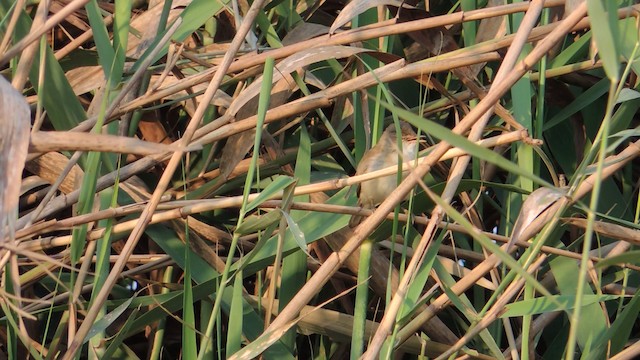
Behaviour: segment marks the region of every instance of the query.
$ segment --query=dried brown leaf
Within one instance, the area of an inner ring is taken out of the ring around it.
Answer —
[[[5,226],[9,226],[9,234],[13,235],[13,221],[16,214],[20,192],[22,173],[27,155],[27,150],[29,142],[30,120],[30,111],[29,106],[23,96],[17,91],[12,86],[7,80],[0,76],[0,242],[5,242]]]
[[[322,35],[328,33],[329,29],[327,26],[319,24],[306,22],[302,22],[291,30],[282,40],[282,44],[286,46],[290,45]]]
[[[543,187],[537,189],[530,194],[524,202],[514,226],[511,239],[509,243],[510,245],[519,240],[520,236],[534,220],[544,212],[548,208],[561,198],[566,195],[566,192],[557,188],[549,188]]]
[[[478,29],[476,37],[476,43],[479,43],[501,37],[506,33],[506,16],[500,16],[496,17],[491,17],[481,20]],[[475,77],[479,73],[486,64],[484,63],[480,63],[475,65],[470,66],[471,72]],[[503,5],[505,1],[499,0],[488,0],[486,8]]]
[[[62,173],[69,159],[61,153],[49,152],[27,163],[25,167],[32,173],[47,181],[49,184],[53,184],[57,180],[58,176]],[[59,188],[64,194],[68,194],[75,190],[80,186],[84,172],[82,170],[78,165],[74,165],[64,179]]]
[[[402,6],[404,2],[399,0],[353,0],[343,8],[339,15],[337,16],[330,29],[330,34],[334,34],[336,30],[349,22],[353,18],[369,9],[377,6],[390,5],[398,7]]]

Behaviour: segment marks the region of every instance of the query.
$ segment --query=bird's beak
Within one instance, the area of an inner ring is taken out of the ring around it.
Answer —
[[[407,136],[403,139],[406,141],[412,142],[413,141],[418,141],[418,143],[426,143],[426,139],[423,134],[419,136],[415,135],[416,136]]]
[[[417,142],[418,148],[425,147],[429,146],[426,138],[424,135],[422,135],[418,137],[415,137],[415,139]]]

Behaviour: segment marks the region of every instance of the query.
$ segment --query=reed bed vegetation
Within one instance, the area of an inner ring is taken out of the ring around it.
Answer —
[[[402,1],[160,0],[0,0],[0,357],[44,359],[251,359],[427,359],[629,359],[639,356],[640,268],[639,120],[639,6],[633,0],[458,0]],[[354,175],[359,162],[389,124],[410,123],[421,138],[419,155],[379,171]],[[358,183],[383,176],[397,176],[398,188],[373,210],[357,207]],[[347,226],[352,215],[365,217],[357,227]]]

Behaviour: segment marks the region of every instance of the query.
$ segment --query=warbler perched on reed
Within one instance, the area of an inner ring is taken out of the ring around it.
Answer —
[[[356,175],[360,175],[386,168],[398,164],[398,155],[400,150],[397,143],[397,134],[395,124],[391,124],[385,130],[376,145],[365,153],[357,167],[356,171]],[[372,209],[386,199],[396,188],[398,184],[397,179],[397,174],[390,175],[362,182],[359,187],[358,194],[358,206],[363,208]],[[417,135],[411,126],[405,122],[400,122],[400,126],[402,142],[402,155],[400,158],[402,162],[413,160],[417,153],[419,145]],[[364,216],[353,215],[348,225],[353,228],[362,222]],[[404,171],[403,177],[407,175],[408,171]]]

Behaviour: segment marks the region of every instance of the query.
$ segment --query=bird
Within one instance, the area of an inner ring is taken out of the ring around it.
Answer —
[[[386,168],[398,164],[398,157],[397,134],[395,124],[391,124],[385,130],[376,145],[365,153],[357,167],[356,171],[356,175],[360,175]],[[358,206],[362,208],[372,209],[386,199],[397,187],[397,174],[390,175],[366,181],[361,183],[358,190]],[[405,122],[400,122],[400,126],[402,141],[402,152],[401,161],[406,162],[414,159],[417,153],[419,145],[418,137],[411,125]],[[365,217],[358,215],[353,215],[348,225],[353,228],[360,224]],[[406,170],[403,174],[403,179],[408,173]]]

